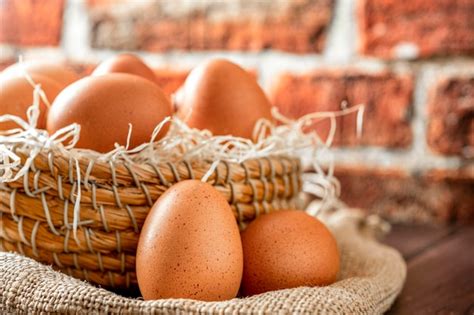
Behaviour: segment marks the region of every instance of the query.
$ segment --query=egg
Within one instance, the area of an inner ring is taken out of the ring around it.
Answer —
[[[255,125],[258,120],[264,118],[272,121],[271,104],[253,76],[239,66],[224,59],[214,59],[200,65],[191,71],[182,88],[176,96],[177,116],[191,127],[199,129],[207,129],[215,135],[229,135],[252,139]]]
[[[25,71],[30,75],[35,74],[43,76],[55,81],[63,88],[76,81],[79,79],[79,76],[71,69],[65,65],[59,63],[55,63],[42,61],[23,61],[25,62],[17,63],[7,68],[2,72],[2,76],[11,76],[16,75],[23,76]]]
[[[321,286],[328,285],[336,281],[340,263],[339,253],[337,244],[333,236],[322,222],[302,211],[288,210],[283,210],[264,215],[251,222],[241,235],[244,254],[244,268],[242,282],[242,291],[244,295],[252,295],[275,290],[305,286]]]
[[[50,134],[73,123],[78,123],[81,127],[80,137],[77,147],[94,150],[100,152],[107,152],[114,149],[114,143],[126,145],[129,128],[129,124],[132,124],[132,132],[130,144],[130,149],[149,141],[156,126],[172,113],[172,107],[169,100],[158,86],[141,77],[125,74],[114,73],[101,76],[92,76],[86,77],[70,85],[59,94],[50,109],[47,119],[47,129]],[[163,137],[169,128],[166,123],[158,135],[157,140]]]
[[[139,288],[145,300],[171,298],[185,298],[208,301],[219,301],[234,298],[238,292],[242,276],[243,263],[242,248],[238,226],[231,208],[222,194],[209,184],[196,180],[186,180],[178,183],[169,188],[156,202],[149,213],[142,228],[137,249],[136,262],[136,272]]]
[[[24,76],[8,75],[1,74],[0,77],[0,115],[8,114],[20,117],[26,121],[27,119],[27,110],[33,103],[34,88]],[[42,89],[44,92],[48,102],[52,102],[60,92],[62,88],[56,81],[40,75],[32,74],[31,77],[36,84],[41,84]],[[44,101],[40,99],[39,107],[40,109],[40,114],[37,123],[37,128],[44,129],[46,126],[46,117],[48,108]],[[8,121],[0,123],[0,130],[8,130],[19,127],[16,123]]]
[[[149,68],[139,57],[132,54],[120,54],[104,61],[93,71],[92,76],[101,75],[109,73],[126,73],[136,75],[144,78],[156,84],[157,84],[158,80],[152,69]]]

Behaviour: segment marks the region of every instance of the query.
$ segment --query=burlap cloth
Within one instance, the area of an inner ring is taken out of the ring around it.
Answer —
[[[326,221],[336,237],[341,251],[341,271],[338,282],[326,287],[304,287],[271,292],[246,298],[239,298],[222,302],[205,302],[181,299],[146,301],[124,297],[65,275],[35,261],[12,253],[0,253],[0,286],[1,300],[0,313],[64,313],[85,314],[110,313],[133,314],[164,314],[187,313],[222,314],[285,314],[290,313],[333,314],[378,314],[387,311],[401,290],[406,276],[406,265],[400,254],[395,250],[379,243],[374,237],[374,229],[358,216],[344,211]]]

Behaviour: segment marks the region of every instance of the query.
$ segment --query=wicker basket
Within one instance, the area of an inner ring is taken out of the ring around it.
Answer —
[[[203,161],[156,164],[141,164],[129,162],[95,162],[83,157],[77,160],[79,168],[72,158],[53,151],[42,151],[35,159],[29,171],[21,179],[14,182],[0,184],[0,210],[3,215],[0,230],[0,242],[3,250],[19,252],[42,262],[53,265],[57,269],[75,277],[108,287],[125,288],[136,287],[135,264],[135,254],[140,230],[150,208],[158,197],[172,184],[187,179],[201,179],[210,168],[212,161]],[[249,160],[243,163],[221,162],[208,179],[228,200],[241,227],[262,213],[284,208],[295,208],[302,184],[300,160],[283,156],[273,156],[265,158]],[[76,223],[77,229],[73,230],[74,206],[80,191],[80,206],[79,219]],[[29,152],[17,152],[24,162],[28,158]]]

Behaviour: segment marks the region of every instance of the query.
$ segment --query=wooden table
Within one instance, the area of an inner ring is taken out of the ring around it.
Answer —
[[[402,254],[407,262],[408,270],[406,282],[403,291],[387,314],[474,314],[474,227],[443,227],[409,226],[395,225],[384,242],[398,249]]]

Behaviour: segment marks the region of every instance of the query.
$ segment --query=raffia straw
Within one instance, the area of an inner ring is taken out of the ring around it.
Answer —
[[[360,137],[362,129],[364,105],[349,107],[343,104],[341,111],[331,112],[315,112],[297,119],[291,119],[281,114],[275,107],[272,112],[276,124],[264,119],[257,122],[253,134],[256,141],[232,136],[214,136],[208,131],[191,128],[175,117],[168,117],[159,124],[152,133],[150,141],[131,149],[130,142],[134,127],[130,124],[126,143],[122,145],[117,143],[112,151],[104,154],[89,150],[75,148],[80,136],[80,125],[73,124],[64,128],[51,135],[44,130],[35,129],[39,115],[39,105],[40,99],[49,104],[41,88],[31,80],[33,87],[33,104],[28,110],[27,121],[15,116],[9,115],[0,116],[0,122],[13,121],[19,127],[8,131],[0,131],[0,183],[15,181],[22,177],[28,171],[39,152],[43,150],[53,150],[71,158],[76,166],[77,185],[73,224],[74,236],[77,242],[77,231],[80,215],[81,181],[78,158],[83,156],[93,161],[99,160],[116,162],[125,161],[136,163],[160,163],[185,161],[214,161],[202,180],[206,181],[212,174],[220,161],[240,163],[250,159],[256,159],[270,156],[283,155],[294,157],[300,156],[304,150],[310,150],[312,158],[311,162],[315,173],[304,173],[304,191],[313,195],[322,201],[319,209],[313,211],[312,215],[317,215],[320,210],[333,206],[339,202],[338,198],[340,191],[339,183],[333,175],[334,164],[331,157],[325,171],[318,156],[323,153],[330,154],[329,148],[333,142],[336,130],[336,118],[356,113],[356,132]],[[330,120],[330,129],[326,139],[321,139],[316,131],[306,132],[307,127],[324,120]],[[29,150],[29,157],[23,165],[15,150]],[[170,124],[168,134],[157,142],[155,139],[166,124]]]

